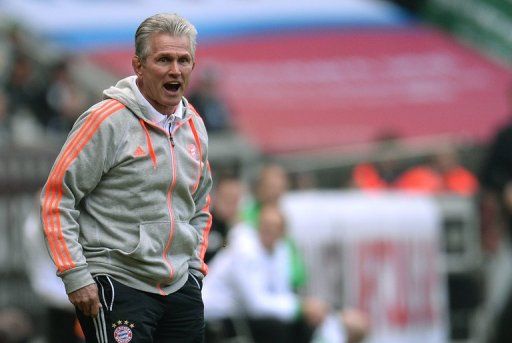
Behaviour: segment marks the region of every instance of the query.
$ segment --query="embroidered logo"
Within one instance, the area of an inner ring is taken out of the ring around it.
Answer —
[[[134,157],[142,157],[146,155],[146,153],[142,147],[142,146],[139,145],[133,154]]]
[[[194,160],[198,160],[198,154],[196,146],[193,144],[189,144],[187,147],[189,154]]]
[[[114,333],[114,338],[116,342],[121,343],[128,343],[132,340],[133,334],[132,330],[135,326],[135,324],[128,321],[127,320],[123,321],[120,320],[113,324],[112,323],[112,327],[115,328]]]

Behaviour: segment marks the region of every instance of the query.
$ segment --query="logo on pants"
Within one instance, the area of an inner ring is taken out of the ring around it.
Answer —
[[[132,330],[135,326],[136,325],[127,321],[119,321],[111,326],[115,327],[114,334],[114,338],[116,342],[121,343],[128,343],[132,340],[133,334]]]

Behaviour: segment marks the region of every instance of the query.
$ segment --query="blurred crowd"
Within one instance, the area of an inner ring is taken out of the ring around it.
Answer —
[[[50,135],[66,135],[77,118],[98,98],[99,90],[90,90],[83,83],[76,70],[79,63],[72,54],[66,54],[44,58],[39,57],[40,52],[34,49],[32,37],[15,24],[5,30],[0,30],[0,141],[11,141],[25,143],[37,143],[40,138]],[[231,112],[219,94],[216,86],[218,81],[216,71],[212,69],[206,69],[199,73],[196,82],[187,95],[202,116],[208,130],[212,133],[225,132],[231,129]]]
[[[320,188],[319,181],[313,173],[289,173],[278,163],[268,162],[261,165],[253,180],[241,178],[236,169],[213,165],[214,188],[212,192],[212,208],[213,220],[206,257],[210,272],[204,283],[205,314],[207,321],[206,342],[224,342],[234,339],[257,342],[360,342],[372,331],[368,315],[360,309],[348,307],[334,307],[317,294],[308,294],[304,289],[308,276],[300,248],[288,233],[288,224],[279,200],[290,190]],[[476,199],[480,206],[482,221],[482,247],[485,252],[494,253],[512,223],[512,160],[509,152],[512,145],[512,129],[508,126],[498,133],[479,170],[472,170],[463,163],[457,145],[444,145],[425,158],[418,159],[411,163],[397,157],[403,141],[396,133],[385,133],[376,138],[373,150],[365,160],[351,168],[349,177],[339,181],[340,188],[361,190],[365,192],[392,191],[414,192],[435,195],[452,195]],[[78,82],[72,70],[73,59],[70,55],[44,64],[35,58],[20,28],[12,27],[2,41],[0,64],[0,141],[9,136],[22,142],[47,133],[66,134],[76,119],[91,102],[90,95]],[[47,311],[43,325],[38,323],[25,312],[9,308],[0,309],[0,343],[32,342],[35,337],[45,336],[48,342],[79,342],[83,340],[72,309],[57,278],[52,283],[53,267],[42,244],[42,236],[37,209],[27,215],[24,230],[26,248],[36,267],[28,272],[34,290],[44,301]],[[203,117],[210,133],[226,132],[233,129],[232,113],[216,91],[217,76],[214,70],[204,69],[187,97]],[[498,335],[508,335],[511,304],[498,317],[499,331],[495,342],[506,342]]]
[[[47,133],[64,134],[68,132],[76,119],[85,109],[89,103],[88,95],[84,88],[79,86],[72,71],[73,60],[72,56],[64,56],[46,61],[41,60],[29,41],[30,37],[21,28],[13,26],[7,30],[1,40],[1,50],[3,63],[0,69],[0,128],[3,138],[8,137],[17,142],[26,142]]]

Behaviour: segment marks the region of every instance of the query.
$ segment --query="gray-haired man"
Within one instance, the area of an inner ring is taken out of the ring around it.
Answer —
[[[52,169],[41,198],[41,214],[48,247],[70,299],[77,309],[77,314],[88,342],[199,342],[203,340],[204,320],[201,296],[201,280],[208,270],[203,261],[211,222],[209,210],[211,179],[207,156],[207,134],[201,119],[183,95],[195,64],[196,29],[186,19],[174,14],[158,14],[144,20],[135,33],[135,54],[131,62],[136,75],[126,78],[104,91],[104,100],[90,108],[77,120]]]

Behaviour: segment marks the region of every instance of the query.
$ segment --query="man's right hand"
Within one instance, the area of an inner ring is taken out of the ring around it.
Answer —
[[[96,284],[91,284],[86,286],[68,294],[68,297],[71,303],[77,308],[86,316],[97,317],[99,310],[102,306],[99,300],[98,289]]]

